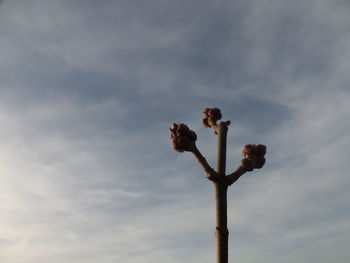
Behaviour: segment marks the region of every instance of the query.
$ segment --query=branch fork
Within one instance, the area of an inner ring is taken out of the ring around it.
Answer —
[[[193,143],[192,147],[188,150],[193,153],[203,170],[207,179],[214,182],[220,182],[218,181],[224,182],[225,185],[229,186],[239,179],[239,177],[245,173],[246,173],[246,169],[241,165],[237,167],[236,171],[235,171],[228,175],[224,174],[220,174],[219,172],[214,170],[208,163],[205,158],[202,154],[197,147],[195,143]],[[224,127],[223,129],[227,131],[227,127],[230,123],[230,121],[225,121],[227,122],[222,122],[218,125],[214,124],[213,127],[212,127],[216,135],[220,134],[220,127]]]

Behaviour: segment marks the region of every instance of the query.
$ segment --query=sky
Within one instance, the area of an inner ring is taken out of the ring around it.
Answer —
[[[224,120],[231,120],[228,137],[227,172],[232,172],[240,164],[242,147],[249,143],[264,144],[268,146],[267,162],[263,169],[245,173],[228,191],[229,262],[310,263],[344,263],[350,261],[350,180],[348,171],[350,148],[350,15],[350,2],[346,0],[237,0],[233,1],[215,0],[114,0],[95,1],[89,0],[2,0],[0,7],[0,263],[48,262],[53,263],[138,263],[161,262],[168,263],[215,262],[215,216],[214,189],[190,153],[177,153],[170,147],[169,128],[173,122],[184,122],[198,134],[197,145],[210,164],[215,168],[217,139],[213,132],[201,126],[202,112],[205,107],[220,107]]]

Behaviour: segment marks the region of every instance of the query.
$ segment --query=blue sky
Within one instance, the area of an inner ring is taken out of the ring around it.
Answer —
[[[350,2],[339,0],[276,1],[272,0],[228,1],[186,0],[110,1],[75,0],[3,0],[0,4],[0,217],[0,262],[7,263],[48,262],[53,263],[84,263],[215,262],[215,213],[213,187],[204,177],[200,168],[191,154],[172,151],[169,141],[169,126],[174,122],[183,122],[198,133],[198,146],[213,167],[216,159],[216,136],[201,126],[202,110],[206,107],[221,107],[224,120],[231,120],[228,138],[227,171],[232,171],[240,162],[242,145],[249,143],[262,143],[268,146],[267,162],[264,168],[244,175],[229,189],[228,206],[230,237],[230,262],[310,263],[349,263],[350,223],[350,182],[348,168],[350,141],[350,89]]]

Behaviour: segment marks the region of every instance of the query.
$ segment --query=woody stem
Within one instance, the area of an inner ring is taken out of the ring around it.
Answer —
[[[217,263],[228,263],[228,238],[229,232],[227,226],[227,191],[228,185],[227,185],[225,172],[226,166],[226,154],[227,134],[228,128],[226,124],[222,122],[217,127],[216,125],[215,130],[218,136],[218,147],[217,166],[217,170],[219,177],[218,181],[214,182],[215,186],[216,208],[216,223],[217,259]]]

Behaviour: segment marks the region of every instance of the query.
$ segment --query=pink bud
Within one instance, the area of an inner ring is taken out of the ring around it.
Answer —
[[[184,150],[180,148],[178,144],[177,144],[175,140],[172,140],[172,146],[175,151],[179,152],[183,152]]]
[[[255,154],[255,146],[251,144],[246,144],[248,145],[245,145],[242,151],[243,156],[245,156],[247,154]]]
[[[170,129],[171,134],[171,138],[173,138],[173,136],[176,136],[178,125],[174,123]]]
[[[213,109],[210,109],[208,114],[210,118],[211,116],[211,118],[216,121],[221,119],[222,117],[220,109],[216,108],[211,108]]]
[[[185,136],[180,136],[182,137],[178,137],[176,141],[178,146],[183,150],[187,150],[190,146],[191,143],[189,138]]]
[[[210,116],[208,115],[210,110],[210,109],[211,108],[205,108],[203,112],[203,113],[206,118]]]
[[[243,168],[247,171],[253,171],[254,167],[254,163],[251,159],[247,158],[245,158],[241,160],[241,164]]]
[[[204,118],[202,121],[204,127],[209,128],[211,127],[209,123],[208,122],[208,118]]]
[[[256,159],[254,167],[255,168],[259,169],[263,167],[266,161],[265,157],[261,156],[257,156]]]
[[[191,130],[190,129],[188,136],[188,138],[192,141],[196,141],[197,140],[197,136],[195,132]]]
[[[177,135],[180,136],[188,136],[190,130],[189,130],[188,126],[182,123],[181,122],[178,126],[177,131]]]
[[[263,156],[266,154],[266,147],[267,146],[263,145],[260,144],[256,146],[256,155]]]
[[[172,128],[171,126],[170,130],[176,130],[178,127],[179,126],[175,123],[173,123]]]
[[[182,123],[176,124],[174,123],[170,130],[171,131],[170,135],[172,143],[172,147],[178,152],[189,151],[197,139],[197,137],[196,133],[188,128],[188,126]]]

